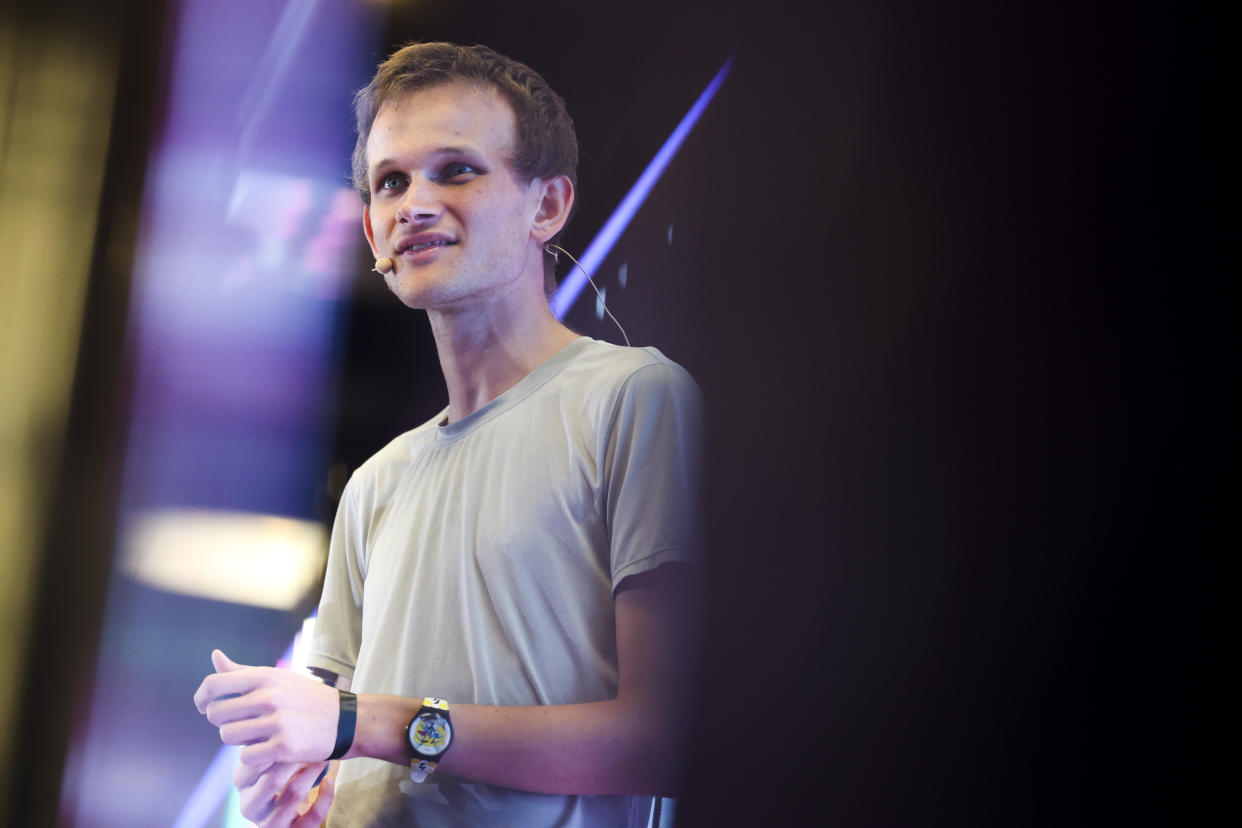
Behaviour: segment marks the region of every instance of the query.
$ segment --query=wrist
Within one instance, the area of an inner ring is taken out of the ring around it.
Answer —
[[[350,750],[354,742],[356,732],[357,712],[357,696],[352,692],[338,689],[339,698],[338,719],[335,742],[332,752],[327,758],[331,760],[343,758]]]
[[[358,695],[357,723],[353,745],[343,758],[367,757],[408,766],[407,740],[406,729],[410,720],[419,712],[423,699],[363,693]]]

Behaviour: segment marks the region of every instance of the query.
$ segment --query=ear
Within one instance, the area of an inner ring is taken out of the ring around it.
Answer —
[[[381,254],[376,245],[368,206],[364,205],[362,220],[364,234],[375,258],[379,258]]]
[[[540,194],[540,202],[534,218],[531,234],[541,245],[555,236],[568,220],[574,201],[575,194],[573,185],[567,176],[561,175],[539,180]]]

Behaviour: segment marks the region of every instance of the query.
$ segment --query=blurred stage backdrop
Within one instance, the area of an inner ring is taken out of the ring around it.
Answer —
[[[296,664],[298,635],[317,601],[329,527],[347,475],[390,438],[434,415],[446,399],[426,318],[399,305],[371,269],[348,176],[352,94],[394,46],[410,39],[484,43],[535,66],[567,100],[582,143],[578,210],[563,243],[586,264],[634,344],[653,344],[694,373],[707,397],[705,635],[678,826],[1188,824],[1232,783],[1211,749],[1226,700],[1216,637],[1231,617],[1220,567],[1237,545],[1222,539],[1237,461],[1236,328],[1225,293],[1226,167],[1232,48],[1213,12],[1094,4],[635,0],[623,4],[560,0],[0,0],[0,825],[111,828],[237,826],[229,755],[191,700],[217,646],[242,663]],[[620,342],[595,295],[568,277],[558,303],[571,327]]]

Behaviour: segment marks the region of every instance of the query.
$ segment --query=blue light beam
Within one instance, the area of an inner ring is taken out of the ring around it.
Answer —
[[[219,750],[174,824],[173,828],[202,828],[215,815],[222,801],[226,799],[232,786],[234,769],[237,763],[240,748],[235,746],[225,746]]]
[[[204,828],[220,808],[221,803],[227,799],[233,786],[233,774],[239,758],[240,746],[226,745],[220,748],[175,822],[173,828]],[[278,663],[291,661],[297,639],[296,634]],[[318,615],[316,610],[311,617]]]
[[[728,75],[733,61],[732,55],[722,66],[660,149],[580,258],[582,269],[572,268],[553,296],[551,307],[557,319],[563,319],[587,283],[585,271],[593,274],[602,263],[630,222]]]

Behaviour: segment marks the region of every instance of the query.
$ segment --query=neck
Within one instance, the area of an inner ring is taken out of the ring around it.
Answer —
[[[534,300],[505,301],[513,297],[498,297],[490,305],[462,310],[433,309],[428,312],[449,397],[448,422],[457,422],[493,400],[513,386],[575,339],[577,335],[557,321],[540,293]]]

